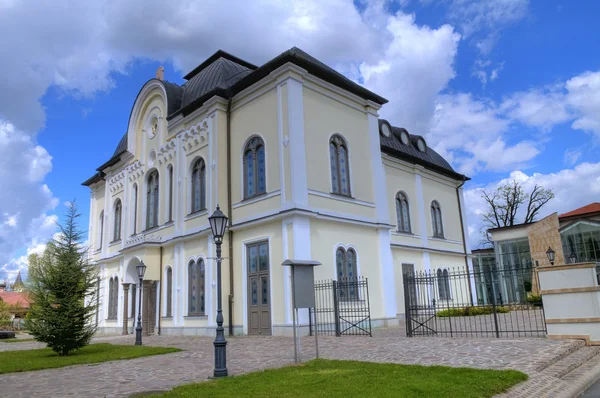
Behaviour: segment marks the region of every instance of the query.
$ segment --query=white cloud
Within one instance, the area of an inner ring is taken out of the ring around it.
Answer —
[[[564,155],[564,161],[566,165],[571,166],[575,165],[582,155],[582,151],[575,149],[566,149]]]
[[[392,124],[400,125],[415,133],[423,133],[427,131],[430,120],[434,112],[434,102],[436,97],[455,75],[453,64],[457,51],[457,47],[460,36],[447,24],[436,29],[416,25],[414,15],[398,14],[388,17],[384,30],[392,39],[379,62],[365,62],[359,67],[366,86],[390,100],[389,104],[382,109],[382,116],[388,118]]]
[[[528,91],[516,93],[504,100],[501,106],[502,110],[507,113],[510,117],[519,121],[529,126],[539,127],[547,130],[556,124],[564,122],[571,118],[561,87],[558,85],[545,89],[533,89]]]
[[[600,71],[596,72],[587,71],[567,81],[565,85],[568,92],[567,97],[568,103],[573,107],[577,117],[572,126],[574,128],[594,133],[600,138]]]
[[[18,130],[11,124],[0,119],[0,186],[5,188],[0,190],[0,239],[0,265],[8,263],[16,250],[36,240],[42,240],[51,236],[55,228],[54,221],[56,217],[48,216],[47,212],[53,210],[58,202],[49,189],[43,182],[44,177],[52,168],[52,159],[44,148],[35,144],[30,135]]]
[[[528,174],[522,171],[513,171],[508,177],[490,184],[483,188],[492,189],[506,182],[514,180],[520,181],[527,192],[530,192],[534,185],[538,184],[554,191],[555,197],[543,209],[538,218],[542,218],[554,212],[563,213],[593,202],[597,202],[600,195],[600,163],[582,163],[573,168],[564,169],[555,173],[542,174],[538,173]],[[469,232],[469,237],[472,247],[478,247],[482,241],[480,233],[482,225],[480,217],[486,210],[485,202],[481,197],[481,188],[465,189],[465,205],[467,213]]]

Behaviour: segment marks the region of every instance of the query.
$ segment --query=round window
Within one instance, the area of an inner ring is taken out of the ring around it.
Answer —
[[[391,130],[389,124],[385,123],[383,123],[381,127],[381,133],[386,137],[390,137],[391,135]]]
[[[403,131],[401,134],[400,138],[402,143],[405,145],[408,145],[409,143],[409,136],[407,132]]]
[[[417,143],[418,148],[421,152],[425,152],[426,150],[426,145],[424,140],[423,139],[419,139]]]

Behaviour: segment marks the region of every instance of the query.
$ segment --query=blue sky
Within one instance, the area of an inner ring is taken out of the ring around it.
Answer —
[[[89,190],[79,185],[110,157],[126,129],[130,111],[139,89],[163,64],[166,79],[182,84],[182,76],[219,48],[259,64],[296,45],[391,101],[380,113],[393,123],[425,136],[429,146],[443,154],[457,170],[473,177],[465,190],[472,244],[478,244],[479,215],[483,208],[479,188],[493,188],[506,179],[518,179],[528,188],[537,183],[553,189],[557,195],[545,212],[565,211],[600,199],[600,51],[600,31],[596,23],[600,3],[594,1],[446,0],[354,1],[331,0],[256,4],[253,8],[242,2],[226,5],[218,1],[190,2],[131,1],[121,4],[93,0],[88,3],[60,0],[52,7],[46,4],[0,3],[0,58],[8,60],[0,94],[0,168],[15,170],[11,175],[0,173],[0,253],[0,279],[26,267],[26,253],[43,250],[43,244],[55,231],[54,222],[64,214],[64,202],[77,199],[82,216],[81,227],[88,229]]]

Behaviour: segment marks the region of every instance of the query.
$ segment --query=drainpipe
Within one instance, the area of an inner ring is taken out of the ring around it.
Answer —
[[[232,222],[232,198],[231,175],[231,109],[232,99],[230,95],[227,107],[227,126],[226,130],[227,146],[226,145],[227,153],[227,196],[229,221],[228,240],[229,273],[229,289],[230,293],[228,299],[228,330],[229,336],[233,336],[233,313],[234,291],[234,268],[233,263],[234,259],[233,248],[233,231],[231,230]]]
[[[161,325],[162,303],[162,298],[163,276],[163,248],[161,244],[159,251],[160,255],[159,261],[160,267],[159,287],[158,292],[159,298],[158,303],[159,301],[158,318],[158,335],[161,335]]]
[[[458,206],[461,231],[463,243],[464,256],[467,276],[467,278],[469,281],[468,285],[469,291],[470,302],[472,306],[474,305],[472,292],[472,288],[470,278],[470,273],[468,261],[468,254],[466,246],[466,238],[464,228],[463,217],[459,191],[462,186],[466,183],[466,177],[463,175],[461,184],[456,188],[456,193]]]

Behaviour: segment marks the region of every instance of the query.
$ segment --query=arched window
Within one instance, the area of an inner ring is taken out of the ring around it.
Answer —
[[[109,281],[108,304],[108,319],[116,319],[118,311],[118,292],[119,284],[118,277],[111,277]]]
[[[158,225],[158,218],[159,198],[158,194],[159,192],[159,188],[158,171],[154,170],[149,174],[147,182],[147,211],[146,228],[150,228],[154,227]]]
[[[104,212],[103,209],[100,213],[99,220],[99,228],[98,245],[98,249],[101,249],[103,244],[103,238],[104,218]]]
[[[188,265],[188,316],[196,316],[205,314],[205,269],[204,262],[201,258],[196,261],[191,261]]]
[[[191,213],[197,212],[206,209],[206,169],[204,160],[200,157],[194,164],[192,170],[192,200]]]
[[[338,288],[340,298],[344,300],[357,300],[358,296],[357,281],[358,281],[357,268],[357,259],[356,252],[351,248],[346,250],[340,247],[336,252],[336,264]]]
[[[244,168],[244,198],[247,199],[262,194],[266,192],[265,152],[264,144],[261,138],[257,137],[254,137],[249,140],[244,149],[244,156],[243,160]]]
[[[113,317],[113,286],[114,284],[112,276],[109,280],[108,299],[108,319],[112,319]]]
[[[166,274],[166,316],[171,318],[172,314],[172,268],[168,266]]]
[[[434,200],[431,205],[431,215],[433,231],[433,236],[439,238],[443,238],[444,236],[442,222],[442,217],[441,210],[440,206],[438,202]]]
[[[133,283],[130,288],[131,294],[131,307],[130,311],[131,315],[130,316],[131,318],[135,318],[136,312],[136,308],[137,292],[136,285],[137,284]]]
[[[409,205],[407,195],[403,192],[399,192],[396,196],[397,223],[397,228],[399,232],[411,233],[409,209]]]
[[[173,191],[174,187],[173,174],[173,166],[169,164],[168,168],[169,184],[169,195],[168,200],[169,204],[168,213],[168,222],[173,221]]]
[[[137,184],[134,184],[133,187],[132,201],[133,207],[132,205],[133,211],[133,234],[134,236],[137,232],[137,222],[138,202],[138,188]]]
[[[449,274],[447,269],[441,270],[443,269],[438,269],[437,272],[438,287],[439,297],[440,300],[450,300],[450,289]]]
[[[117,199],[114,209],[114,223],[113,240],[116,241],[121,239],[121,232],[122,222],[121,224],[122,216],[122,203],[120,199]]]
[[[338,135],[334,135],[329,142],[331,174],[332,188],[333,193],[351,197],[350,184],[349,166],[348,159],[348,148],[343,138]]]

